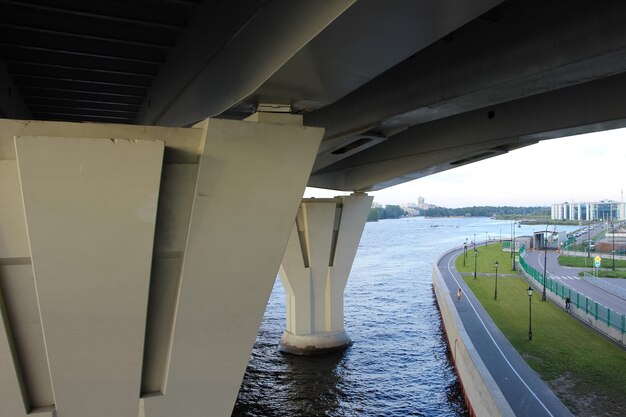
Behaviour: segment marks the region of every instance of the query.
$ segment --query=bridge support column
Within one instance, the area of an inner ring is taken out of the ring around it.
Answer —
[[[247,121],[209,120],[199,125],[205,133],[193,195],[188,231],[174,304],[152,303],[154,309],[148,315],[173,317],[163,309],[175,308],[172,322],[164,322],[162,328],[154,327],[156,346],[162,339],[171,338],[170,347],[148,360],[154,365],[153,384],[145,389],[157,395],[144,398],[145,417],[230,416],[236,399],[290,232],[324,130],[305,127],[292,121],[302,121],[296,115],[281,121],[268,115],[257,115],[258,122]],[[165,275],[158,286],[166,288],[171,285]],[[178,251],[173,245],[168,251]],[[155,294],[155,301],[162,298]]]
[[[287,316],[287,327],[281,339],[280,350],[289,353],[303,355],[318,354],[346,348],[351,342],[344,329],[343,294],[373,198],[365,194],[354,194],[350,196],[328,199],[304,199],[300,206],[283,259],[279,274],[286,292]]]
[[[192,128],[181,128],[0,120],[0,416],[23,417],[37,413],[46,417],[153,417],[230,416],[288,239],[324,130],[302,126],[300,116],[256,115],[256,121],[207,120]]]

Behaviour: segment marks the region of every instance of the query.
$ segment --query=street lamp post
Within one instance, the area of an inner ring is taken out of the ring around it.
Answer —
[[[588,237],[586,246],[587,252],[587,257],[590,257],[591,248],[590,247],[591,241],[590,237],[591,229],[591,219],[588,224]]]
[[[546,230],[544,236],[544,265],[543,280],[543,284],[542,301],[546,301],[546,283],[547,261],[547,236],[549,224],[546,225]]]
[[[512,222],[511,224],[511,228],[510,239],[511,237],[510,244],[511,245],[510,248],[511,258],[513,259],[512,236],[513,238],[514,230],[514,225],[513,227],[514,222]]]
[[[613,217],[611,218],[612,238],[612,270],[615,271],[615,231],[616,233]]]
[[[515,252],[516,248],[515,243],[515,228],[516,222],[513,222],[512,225],[512,241],[511,245],[512,267],[512,271],[514,271],[516,270],[515,259]]]
[[[498,268],[499,264],[498,261],[495,261],[495,285],[494,296],[494,300],[497,300],[497,286],[498,272]]]
[[[532,287],[528,286],[527,293],[529,297],[529,323],[528,340],[531,341],[532,339],[532,312],[531,314],[532,308],[532,297],[533,291]]]
[[[466,265],[467,249],[467,245],[466,241],[463,245],[464,251],[463,264],[464,268]]]
[[[477,277],[477,256],[478,250],[476,249],[474,249],[474,279],[478,278]]]

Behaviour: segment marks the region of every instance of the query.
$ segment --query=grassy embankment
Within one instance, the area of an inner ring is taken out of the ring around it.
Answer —
[[[626,408],[626,385],[623,380],[626,373],[626,352],[608,341],[573,318],[550,302],[541,302],[541,295],[536,290],[532,300],[532,318],[533,340],[528,340],[529,315],[528,284],[522,277],[504,277],[500,274],[511,274],[510,254],[502,252],[498,243],[487,247],[478,247],[477,279],[473,279],[474,264],[473,249],[469,252],[464,268],[462,254],[456,261],[456,269],[464,273],[465,280],[502,332],[530,365],[546,381],[565,404],[575,413],[580,415],[619,416]],[[499,261],[498,299],[494,301],[495,271],[494,262]],[[492,274],[486,277],[480,273]]]
[[[601,261],[600,268],[598,272],[598,277],[609,278],[626,278],[626,270],[621,270],[616,268],[626,268],[626,260],[615,259],[615,264],[616,270],[612,271],[613,261],[610,255],[606,257],[601,257]],[[590,268],[594,262],[594,257],[581,257],[560,255],[558,259],[561,266],[566,266],[584,268]],[[590,269],[589,271],[590,274],[594,272]]]

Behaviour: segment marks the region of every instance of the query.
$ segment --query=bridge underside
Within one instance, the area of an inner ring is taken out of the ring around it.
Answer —
[[[167,126],[189,126],[208,117],[242,119],[259,110],[303,115],[304,124],[326,129],[308,185],[343,190],[375,190],[488,158],[544,139],[625,126],[624,104],[616,96],[621,89],[626,68],[626,4],[620,1],[516,0],[478,0],[461,4],[453,0],[435,2],[356,0],[324,2],[281,0],[247,0],[239,2],[190,0],[166,0],[152,4],[140,1],[95,0],[91,2],[38,0],[1,2],[0,81],[0,117],[43,120],[86,121]]]
[[[166,0],[155,2],[140,0],[0,0],[0,118],[0,174],[0,415],[10,417],[39,413],[56,417],[127,416],[230,415],[271,286],[281,265],[290,300],[288,333],[304,337],[343,334],[341,297],[362,228],[365,196],[356,192],[359,208],[347,219],[349,202],[300,202],[305,185],[347,191],[376,190],[498,155],[551,138],[626,126],[626,3],[621,1],[546,0],[441,0],[436,2],[361,0],[246,0],[238,1]]]

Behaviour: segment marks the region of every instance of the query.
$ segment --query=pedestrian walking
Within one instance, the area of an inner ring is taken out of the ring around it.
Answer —
[[[569,296],[567,297],[566,297],[565,301],[565,305],[566,311],[570,312],[570,307],[571,301]]]
[[[459,288],[457,292],[457,296],[458,302],[460,302],[462,297],[462,291],[460,287]]]

